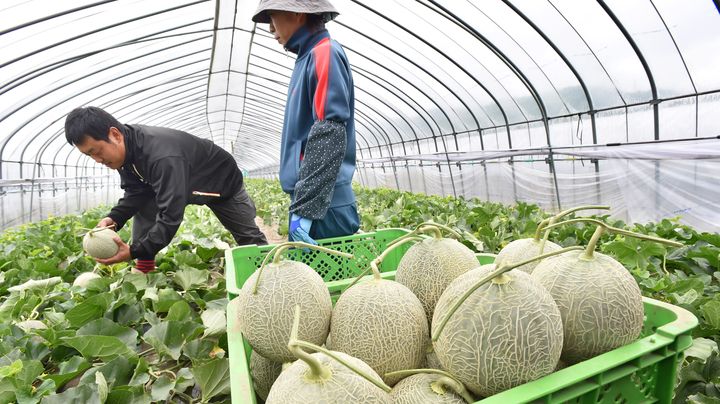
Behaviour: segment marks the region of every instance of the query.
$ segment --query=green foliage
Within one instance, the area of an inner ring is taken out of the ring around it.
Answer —
[[[678,404],[686,401],[693,403],[711,403],[720,402],[720,359],[717,351],[713,351],[709,357],[704,360],[695,360],[687,362],[681,369],[678,377],[679,383],[676,388],[674,403]]]
[[[125,403],[227,401],[229,396],[229,373],[223,370],[222,358],[226,349],[224,306],[227,302],[223,275],[223,252],[234,240],[207,208],[193,207],[186,210],[186,218],[171,245],[156,257],[160,270],[148,275],[130,273],[130,267],[125,263],[108,266],[99,265],[81,252],[82,233],[93,226],[105,215],[107,208],[94,209],[77,216],[56,217],[14,228],[0,234],[0,364],[0,402],[44,403],[87,402]],[[71,286],[73,281],[80,273],[94,271],[102,276],[84,288]],[[24,331],[14,325],[28,319],[39,320],[49,328]],[[127,227],[120,231],[120,237],[127,241],[131,230]]]

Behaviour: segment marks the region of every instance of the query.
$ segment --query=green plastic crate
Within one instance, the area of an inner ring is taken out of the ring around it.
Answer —
[[[314,250],[304,253],[300,250],[293,250],[285,252],[283,256],[293,260],[302,261],[318,272],[326,282],[335,302],[339,293],[346,284],[345,280],[356,276],[369,267],[371,261],[381,254],[390,242],[410,232],[407,229],[382,229],[373,233],[365,233],[342,237],[320,240],[320,245],[334,250],[354,254],[353,260],[331,255]],[[226,280],[228,296],[231,299],[237,296],[242,285],[261,264],[267,253],[272,249],[274,245],[261,246],[252,245],[236,248],[226,251]],[[394,277],[394,270],[401,257],[410,246],[404,245],[399,247],[384,260],[380,267],[384,278]],[[387,271],[393,271],[392,275]]]
[[[645,320],[641,337],[635,342],[477,402],[485,404],[528,403],[671,403],[675,382],[677,365],[683,351],[692,345],[691,331],[698,323],[694,315],[684,309],[652,299],[644,298]],[[322,240],[321,245],[357,255],[354,261],[317,252],[302,254],[298,251],[290,252],[289,256],[299,257],[323,276],[334,300],[353,278],[368,266],[370,261],[380,254],[389,242],[408,232],[403,229],[385,229],[374,232],[333,239]],[[236,404],[254,404],[258,402],[252,386],[249,369],[251,348],[238,329],[237,314],[232,306],[228,306],[228,337],[232,402]],[[271,246],[246,246],[226,251],[226,270],[228,298],[234,298],[245,281],[257,268]],[[395,269],[400,259],[409,246],[405,244],[390,254],[380,267],[383,278],[394,279]],[[478,253],[479,264],[491,263],[495,256]]]

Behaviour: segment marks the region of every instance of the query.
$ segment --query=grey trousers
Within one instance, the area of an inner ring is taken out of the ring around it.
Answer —
[[[268,244],[266,238],[255,223],[256,209],[253,202],[247,193],[244,186],[231,198],[215,201],[207,205],[226,229],[231,233],[239,246],[251,244],[264,245]],[[149,203],[133,216],[132,240],[136,240],[149,231],[155,223],[158,210],[156,203]],[[139,259],[154,259],[154,257],[135,257]]]

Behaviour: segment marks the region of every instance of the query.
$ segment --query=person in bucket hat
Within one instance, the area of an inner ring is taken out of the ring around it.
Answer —
[[[350,65],[342,46],[330,37],[325,25],[340,13],[326,0],[261,0],[252,20],[257,23],[268,23],[270,32],[286,50],[297,55],[288,90],[281,142],[280,170],[279,175],[282,189],[292,197],[289,212],[289,240],[316,244],[316,239],[345,236],[355,233],[359,228],[359,217],[351,183],[355,168],[354,88]]]
[[[325,24],[340,15],[330,2],[323,0],[300,0],[296,1],[290,0],[261,0],[255,13],[252,19],[253,22],[260,23],[269,24],[271,21],[269,14],[270,11],[286,11],[295,13],[310,14],[315,14],[321,16]]]

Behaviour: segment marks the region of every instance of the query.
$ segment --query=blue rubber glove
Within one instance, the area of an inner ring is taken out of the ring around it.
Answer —
[[[304,242],[310,244],[315,245],[319,245],[316,241],[309,236],[310,231],[312,224],[312,220],[305,218],[293,213],[291,216],[289,227],[289,233],[294,241]]]

